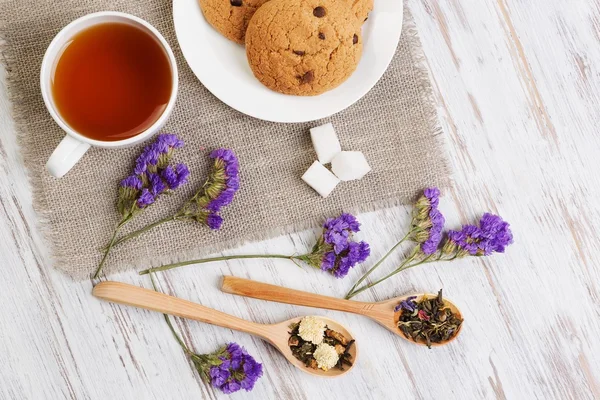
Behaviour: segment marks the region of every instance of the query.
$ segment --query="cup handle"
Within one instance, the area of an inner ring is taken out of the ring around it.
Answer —
[[[63,139],[59,144],[50,157],[46,165],[47,169],[51,175],[57,178],[60,178],[66,174],[81,158],[90,147],[90,145],[67,135]]]

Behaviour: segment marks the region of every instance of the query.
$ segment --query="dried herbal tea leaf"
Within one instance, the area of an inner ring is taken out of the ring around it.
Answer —
[[[331,357],[333,352],[338,355],[337,362],[334,367],[344,371],[344,365],[352,365],[352,357],[348,351],[354,343],[354,340],[348,340],[344,335],[325,326],[325,330],[323,334],[323,338],[319,340],[319,344],[308,341],[302,338],[299,334],[299,329],[302,319],[299,323],[290,324],[290,337],[288,340],[288,344],[294,356],[301,361],[308,367],[314,369],[320,368],[326,370],[332,366]],[[325,345],[320,351],[323,357],[320,361],[314,355],[318,345],[322,346]],[[320,362],[324,363],[320,366]]]
[[[413,300],[406,301],[401,303],[401,314],[398,323],[398,327],[405,337],[414,341],[424,343],[430,348],[432,343],[441,343],[449,340],[456,335],[463,321],[460,317],[454,314],[450,308],[446,307],[443,298],[441,288],[437,296],[433,298],[423,298],[418,303]]]

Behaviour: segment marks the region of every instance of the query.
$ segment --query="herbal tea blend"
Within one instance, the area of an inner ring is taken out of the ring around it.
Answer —
[[[325,322],[315,317],[307,316],[298,322],[290,326],[291,331],[288,343],[294,356],[301,361],[308,367],[314,369],[321,369],[326,371],[334,367],[344,371],[344,364],[352,366],[352,357],[349,352],[355,340],[349,340],[342,334],[328,328]]]
[[[406,337],[416,342],[421,342],[426,344],[430,349],[432,343],[442,343],[447,341],[456,336],[461,326],[463,319],[446,306],[442,296],[442,289],[440,289],[437,296],[432,298],[423,297],[419,302],[415,302],[416,296],[412,296],[401,302],[395,309],[396,312],[401,311],[398,323],[398,327]]]

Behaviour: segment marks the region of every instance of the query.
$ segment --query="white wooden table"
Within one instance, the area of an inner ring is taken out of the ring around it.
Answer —
[[[479,217],[485,211],[497,212],[512,223],[516,241],[505,255],[416,268],[400,275],[357,299],[381,299],[406,292],[443,289],[462,308],[466,321],[461,338],[450,346],[429,350],[404,342],[360,316],[270,303],[223,294],[217,289],[221,274],[230,274],[336,296],[343,295],[351,282],[333,280],[316,271],[303,271],[285,262],[235,262],[189,267],[160,275],[162,290],[257,322],[275,322],[297,315],[315,313],[331,316],[352,328],[361,345],[361,358],[355,371],[338,380],[322,380],[293,369],[269,344],[243,334],[190,321],[177,320],[177,326],[198,352],[209,352],[229,340],[241,343],[265,365],[266,374],[249,397],[258,399],[467,398],[600,398],[600,139],[600,3],[589,0],[410,0],[425,50],[455,172],[455,187],[440,203],[451,228]],[[102,303],[91,296],[92,282],[75,282],[48,267],[49,259],[37,230],[28,186],[15,141],[4,85],[0,93],[0,399],[116,399],[213,398],[221,396],[203,384],[168,331],[159,314]],[[397,208],[359,216],[364,225],[361,237],[371,241],[374,258],[381,255],[406,231],[409,208]],[[306,232],[244,247],[234,252],[301,252],[310,246],[317,232]],[[132,272],[110,278],[149,287],[149,280]],[[396,254],[386,266],[390,268],[401,259]]]

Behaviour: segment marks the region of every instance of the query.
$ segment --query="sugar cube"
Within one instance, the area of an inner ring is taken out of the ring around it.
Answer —
[[[319,162],[315,161],[304,174],[302,177],[303,180],[323,197],[326,197],[330,194],[340,181],[337,177]]]
[[[363,153],[359,151],[343,151],[336,155],[331,162],[333,173],[342,181],[358,180],[364,177],[371,169]]]
[[[324,125],[312,128],[310,130],[311,139],[319,161],[322,164],[330,163],[331,161],[337,154],[341,152],[341,146],[336,133],[332,124],[329,123]]]

